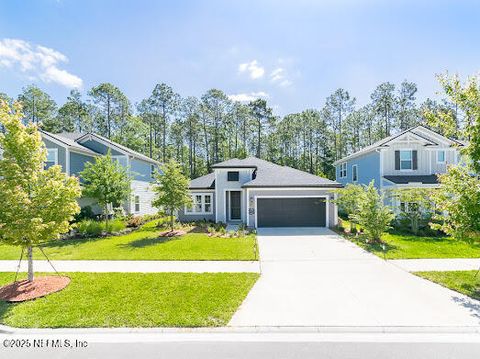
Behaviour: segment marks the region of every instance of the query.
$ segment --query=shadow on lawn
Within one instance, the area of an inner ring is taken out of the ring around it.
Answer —
[[[136,240],[132,241],[128,243],[118,244],[119,247],[124,248],[143,248],[159,244],[163,244],[172,241],[181,239],[181,236],[177,236],[175,237],[149,237]]]

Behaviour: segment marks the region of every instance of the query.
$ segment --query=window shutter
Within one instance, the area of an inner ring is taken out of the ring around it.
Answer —
[[[397,150],[395,152],[395,170],[400,170],[400,152],[401,151]]]
[[[418,166],[417,151],[418,150],[414,150],[413,149],[412,154],[413,170],[417,170]]]

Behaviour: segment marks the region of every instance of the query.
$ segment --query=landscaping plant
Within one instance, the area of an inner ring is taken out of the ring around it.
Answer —
[[[161,173],[156,173],[155,178],[156,182],[153,188],[155,192],[155,197],[152,203],[153,206],[157,208],[166,210],[166,211],[170,217],[170,228],[172,232],[174,230],[175,212],[187,206],[191,205],[192,200],[189,191],[189,179],[182,173],[180,165],[172,159],[161,167]]]
[[[32,247],[39,244],[59,237],[59,235],[68,232],[71,227],[70,223],[80,210],[76,200],[81,194],[78,179],[72,176],[67,176],[58,164],[45,169],[45,162],[48,154],[36,125],[32,124],[25,126],[22,122],[21,108],[17,103],[11,109],[5,101],[0,100],[0,123],[4,126],[5,133],[0,135],[0,146],[3,150],[3,157],[0,162],[0,241],[19,246],[28,250],[28,281],[33,281],[34,277],[33,266],[33,254]]]
[[[420,188],[407,188],[396,190],[393,194],[401,203],[405,203],[400,208],[399,220],[408,222],[410,231],[414,234],[417,235],[421,226],[428,224],[428,221],[431,217],[434,206],[432,196],[432,190]]]
[[[363,228],[367,238],[374,242],[381,242],[382,234],[388,230],[393,219],[394,219],[394,215],[389,207],[384,204],[384,198],[375,187],[373,181],[367,186],[363,186],[363,190],[359,193],[358,212],[352,215],[352,219]]]
[[[335,201],[339,207],[339,209],[347,214],[350,221],[350,232],[353,233],[356,231],[356,222],[354,217],[358,212],[359,206],[359,202],[364,191],[363,185],[348,184],[343,188],[336,190],[337,195],[337,199]]]
[[[97,156],[94,162],[86,162],[85,168],[80,174],[84,181],[83,186],[83,196],[95,199],[103,210],[106,227],[108,227],[109,213],[109,206],[116,208],[120,207],[124,202],[128,200],[131,192],[131,179],[127,169],[118,162],[112,158],[110,151],[104,156]]]

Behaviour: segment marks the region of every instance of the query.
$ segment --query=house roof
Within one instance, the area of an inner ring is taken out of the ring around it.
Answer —
[[[437,133],[423,126],[419,125],[420,126],[413,127],[396,134],[389,136],[363,148],[362,149],[343,158],[334,162],[334,165],[345,161],[368,153],[373,151],[377,149],[388,145],[388,143],[403,135],[407,133],[412,133],[426,141],[428,145],[437,145],[433,138],[429,138],[419,131],[424,131],[432,133],[442,137],[452,145],[461,146],[466,145],[461,141],[457,140],[448,138]]]
[[[211,173],[197,178],[190,181],[190,189],[214,189],[215,187],[215,173]]]
[[[251,168],[255,170],[255,178],[243,184],[242,188],[285,187],[283,188],[294,187],[341,187],[340,183],[289,167],[279,165],[254,157],[250,157],[245,159],[231,159],[211,166],[215,169],[242,168]],[[211,186],[210,188],[214,188],[214,173],[201,177],[192,181],[190,186],[193,190],[193,185],[204,184],[209,182]],[[208,188],[204,186],[203,188]]]
[[[99,154],[82,145],[75,141],[75,138],[73,137],[73,133],[67,133],[55,134],[42,130],[39,131],[48,138],[49,137],[64,144],[66,146],[75,151],[76,150],[83,153],[93,156],[97,156]]]
[[[125,152],[134,157],[145,161],[157,164],[161,164],[159,162],[149,157],[131,149],[127,147],[110,140],[109,139],[95,133],[86,133],[75,139],[76,142],[80,142],[89,136],[95,137],[107,143],[112,146],[117,148],[124,152]]]
[[[384,176],[385,179],[396,184],[421,183],[424,184],[438,184],[438,179],[436,175],[393,175],[391,176]]]

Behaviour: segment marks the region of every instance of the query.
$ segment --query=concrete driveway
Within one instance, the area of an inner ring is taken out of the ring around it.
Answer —
[[[397,326],[459,327],[480,325],[480,303],[467,297],[415,276],[371,254],[327,229],[321,228],[266,228],[258,230],[258,239],[262,270],[262,275],[230,322],[231,326]]]

